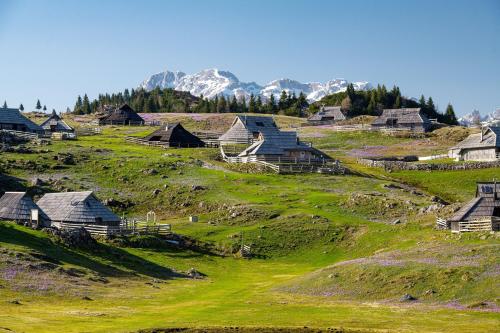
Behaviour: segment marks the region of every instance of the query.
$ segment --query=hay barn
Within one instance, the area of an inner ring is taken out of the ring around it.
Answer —
[[[113,110],[108,114],[102,117],[98,120],[99,125],[144,125],[144,119],[137,114],[128,104],[123,104],[122,106]]]
[[[0,108],[0,130],[11,130],[16,131],[29,132],[39,134],[43,134],[44,132],[43,128],[39,126],[24,116],[18,109],[8,108]]]
[[[6,192],[0,199],[0,219],[5,220],[14,221],[20,223],[25,223],[31,221],[31,210],[38,210],[39,218],[41,225],[48,225],[48,219],[44,212],[40,209],[38,205],[34,203],[32,199],[24,192]]]
[[[493,182],[477,182],[476,197],[465,205],[450,218],[447,222],[449,224],[446,226],[455,232],[472,231],[500,231],[500,184]]]
[[[403,108],[399,109],[384,109],[382,114],[371,124],[373,128],[381,129],[406,130],[416,132],[426,132],[430,130],[431,126],[430,120],[425,116],[420,108]]]
[[[199,138],[188,131],[179,123],[172,123],[174,124],[169,124],[157,130],[144,138],[146,140],[150,142],[158,142],[163,143],[167,146],[172,147],[180,147],[184,148],[197,147],[204,147],[205,143]]]
[[[254,116],[238,115],[233,121],[229,130],[218,138],[221,145],[234,144],[251,144],[258,139],[261,133],[266,134],[278,133],[279,129],[274,121],[273,117],[259,116]]]
[[[40,125],[44,130],[47,133],[54,133],[58,132],[63,133],[73,133],[74,129],[65,122],[54,110],[48,118]]]
[[[319,111],[312,116],[308,118],[307,122],[312,125],[330,124],[347,119],[347,114],[342,111],[340,106],[329,106],[327,107],[321,107],[320,111]]]
[[[464,140],[450,149],[448,154],[450,158],[454,158],[458,161],[495,161],[500,159],[500,127],[487,127],[481,129],[481,133],[473,134],[469,136]]]

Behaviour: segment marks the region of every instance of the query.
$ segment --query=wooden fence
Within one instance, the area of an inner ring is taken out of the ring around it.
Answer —
[[[19,131],[2,129],[0,132],[6,133],[21,139],[24,139],[30,141],[40,139],[38,138],[43,137],[43,135],[34,133],[28,132]]]
[[[141,138],[128,136],[124,139],[128,142],[144,145],[165,148],[200,148],[204,147],[209,148],[217,148],[219,143],[215,144],[210,144],[206,142],[204,146],[201,146],[197,144],[186,144],[178,143],[177,146],[174,142],[174,144],[168,142],[158,141],[151,141]]]
[[[171,224],[149,224],[142,222],[124,220],[118,226],[114,226],[91,224],[67,223],[64,222],[54,223],[54,226],[63,230],[73,230],[83,228],[93,235],[109,236],[116,235],[147,234],[167,235],[171,233]]]

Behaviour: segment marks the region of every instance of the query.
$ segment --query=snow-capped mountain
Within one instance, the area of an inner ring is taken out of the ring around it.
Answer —
[[[461,125],[465,126],[478,125],[486,125],[484,126],[493,125],[498,126],[500,123],[500,109],[497,110],[487,115],[482,116],[478,110],[474,110],[474,111],[459,118],[458,121]]]
[[[235,75],[228,71],[223,71],[216,69],[207,69],[194,74],[187,74],[177,71],[175,72],[167,71],[155,74],[143,81],[140,86],[146,90],[151,90],[157,87],[164,88],[171,88],[176,90],[187,91],[196,96],[203,96],[209,98],[213,98],[217,95],[233,96],[234,95],[238,98],[248,98],[252,93],[256,96],[261,96],[264,100],[269,98],[273,94],[277,99],[283,90],[299,95],[302,91],[310,102],[318,101],[324,96],[338,92],[345,91],[349,82],[343,79],[337,79],[322,83],[315,82],[311,83],[302,83],[294,80],[286,79],[274,80],[263,86],[253,82],[241,82]],[[356,90],[366,90],[372,87],[369,82],[352,82]]]

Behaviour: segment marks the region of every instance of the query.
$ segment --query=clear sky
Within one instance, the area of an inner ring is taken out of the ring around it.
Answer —
[[[285,77],[305,82],[344,78],[350,81],[367,81],[399,86],[404,94],[411,97],[431,96],[442,111],[450,101],[459,115],[477,109],[486,114],[500,106],[500,0],[467,1],[453,0],[388,1],[252,0],[112,1],[0,0],[0,103],[7,99],[9,106],[16,107],[22,102],[27,110],[34,109],[37,97],[50,109],[62,111],[68,106],[73,107],[77,95],[86,93],[92,98],[99,93],[116,92],[135,87],[149,75],[167,69],[191,73],[208,68],[231,70],[241,81],[255,81],[262,84],[274,79]]]

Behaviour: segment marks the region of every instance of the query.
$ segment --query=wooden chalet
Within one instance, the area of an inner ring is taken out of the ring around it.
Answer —
[[[438,225],[451,229],[454,232],[479,231],[500,231],[500,184],[496,182],[477,182],[476,197],[465,205],[448,220],[446,221],[438,219]]]
[[[382,114],[372,123],[372,128],[394,130],[406,130],[416,132],[426,132],[430,130],[431,126],[430,120],[425,116],[420,108],[403,108],[399,109],[384,109]]]
[[[329,106],[325,107],[321,107],[320,111],[308,118],[307,122],[312,125],[317,125],[330,124],[347,119],[347,114],[342,111],[340,106]]]
[[[121,107],[114,109],[104,116],[98,119],[98,125],[144,125],[144,119],[137,114],[128,104],[123,104]]]
[[[39,126],[27,118],[21,113],[19,109],[7,108],[0,108],[0,130],[6,130],[26,132],[34,133],[39,134],[43,134],[44,132],[43,128]]]
[[[261,133],[265,134],[278,133],[279,129],[274,121],[273,117],[263,116],[254,116],[238,115],[233,121],[229,130],[218,138],[221,145],[236,144],[251,144],[258,139]]]
[[[149,142],[156,142],[164,146],[171,147],[180,147],[184,148],[197,147],[204,147],[205,143],[199,138],[188,131],[179,123],[172,123],[174,124],[169,124],[157,130],[143,139]]]
[[[486,127],[481,129],[481,133],[473,134],[468,137],[458,144],[450,149],[448,154],[450,158],[454,158],[458,161],[495,161],[500,160],[500,127]]]
[[[47,193],[37,203],[40,208],[47,216],[50,221],[51,225],[57,228],[66,228],[70,229],[75,228],[91,226],[104,226],[105,229],[109,227],[119,227],[121,219],[99,201],[91,190],[83,192]]]
[[[39,222],[42,225],[49,223],[47,217],[39,207],[25,192],[5,192],[3,196],[0,199],[0,220],[6,220],[13,221],[19,223],[26,223],[31,221],[31,210],[38,210]]]
[[[74,133],[74,129],[70,126],[53,110],[51,114],[40,126],[44,129],[45,133],[51,134],[52,133]]]

